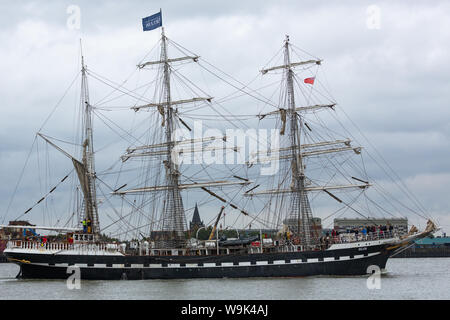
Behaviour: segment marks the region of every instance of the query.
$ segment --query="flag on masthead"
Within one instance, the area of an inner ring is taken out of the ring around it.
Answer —
[[[157,28],[162,26],[162,13],[161,11],[157,13],[148,17],[142,19],[143,31],[149,31]]]

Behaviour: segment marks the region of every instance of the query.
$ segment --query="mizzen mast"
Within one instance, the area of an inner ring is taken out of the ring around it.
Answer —
[[[291,160],[292,176],[291,189],[298,191],[291,194],[291,209],[290,218],[295,218],[298,222],[298,228],[297,232],[302,244],[308,247],[315,244],[312,237],[312,212],[305,187],[305,178],[300,141],[300,130],[299,123],[302,123],[301,119],[301,115],[296,112],[295,99],[293,83],[293,71],[291,65],[289,50],[289,36],[286,36],[284,57],[286,68],[284,69],[287,83],[287,104],[288,110],[287,115],[290,126],[289,138],[292,149],[291,148],[292,162]]]
[[[322,60],[311,60],[300,62],[291,62],[290,57],[289,36],[286,36],[284,47],[284,63],[283,65],[261,70],[262,74],[266,73],[273,70],[283,69],[286,83],[286,91],[284,97],[284,107],[270,114],[277,113],[280,115],[282,126],[280,134],[288,136],[288,147],[283,150],[290,152],[278,159],[291,159],[290,163],[291,179],[289,196],[290,206],[287,215],[288,219],[296,221],[297,226],[294,232],[295,236],[299,238],[301,244],[307,249],[313,247],[317,242],[317,236],[313,227],[312,211],[305,186],[305,177],[303,161],[303,155],[307,155],[302,151],[301,138],[301,130],[302,116],[296,111],[299,111],[295,104],[294,79],[293,67],[314,64],[320,65]],[[260,194],[284,193],[288,190],[269,190]],[[322,105],[312,106],[309,108],[323,108],[328,107],[332,108],[334,105]],[[260,116],[261,119],[269,114]],[[257,195],[253,193],[246,196]],[[288,130],[285,129],[288,124]]]

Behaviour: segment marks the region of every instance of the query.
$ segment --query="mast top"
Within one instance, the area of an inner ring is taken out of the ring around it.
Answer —
[[[80,37],[80,48],[81,62],[82,68],[81,70],[83,74],[85,73],[86,69],[85,63],[84,62],[84,58],[82,44],[82,40]]]

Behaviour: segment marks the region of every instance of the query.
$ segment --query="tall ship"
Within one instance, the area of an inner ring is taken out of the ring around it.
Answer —
[[[355,165],[355,159],[363,152],[361,147],[354,147],[349,138],[336,138],[335,128],[327,128],[327,117],[321,121],[321,114],[336,112],[336,102],[310,103],[321,98],[312,88],[318,83],[318,75],[314,73],[305,78],[304,74],[320,68],[322,60],[312,57],[302,61],[293,61],[295,48],[287,35],[280,50],[281,64],[264,67],[259,76],[280,78],[276,102],[221,72],[218,78],[235,89],[235,93],[216,99],[179,71],[189,64],[202,67],[202,58],[166,37],[162,27],[157,60],[140,62],[136,70],[156,72],[154,80],[135,91],[126,89],[124,85],[108,82],[117,96],[133,98],[135,103],[127,107],[127,112],[144,117],[142,135],[137,131],[119,132],[130,145],[117,156],[119,164],[107,173],[115,176],[113,184],[106,184],[105,171],[97,172],[95,160],[101,152],[94,149],[94,116],[103,105],[91,102],[88,81],[89,76],[106,81],[86,66],[83,57],[81,64],[80,134],[78,157],[66,151],[55,139],[41,132],[37,134],[40,140],[64,155],[73,166],[78,201],[71,225],[36,226],[32,228],[56,233],[55,237],[10,240],[4,252],[8,260],[20,266],[19,278],[67,279],[76,267],[82,279],[115,280],[195,278],[288,277],[323,275],[362,275],[386,268],[386,260],[439,229],[430,219],[422,232],[413,227],[405,232],[371,223],[369,208],[354,205],[349,195],[354,192],[367,203],[374,201],[366,194],[373,185],[368,176],[354,175],[349,171],[364,172],[364,166]],[[328,206],[325,215],[335,216],[345,211],[367,218],[366,225],[352,232],[324,230],[313,213],[313,204],[318,195],[325,195],[335,207]],[[222,122],[235,128],[251,128],[252,120],[259,124],[257,133],[265,131],[272,134],[247,137],[251,146],[245,161],[218,161],[218,154],[229,160],[239,156],[242,148],[226,133],[217,132]],[[236,114],[224,105],[241,96],[249,97],[262,106],[256,114]],[[198,220],[198,211],[194,201],[215,212],[209,227],[188,228],[188,216],[195,212]],[[226,214],[231,230],[239,228],[231,213],[242,217],[243,227],[253,227],[253,233],[226,238],[218,234],[228,227],[224,219]],[[160,13],[144,21],[144,31],[162,26]],[[200,119],[214,134],[193,135],[196,121]],[[35,204],[40,206],[67,177],[66,176]],[[102,209],[110,199],[119,199],[120,205],[111,205],[111,210]],[[211,74],[218,70],[207,62],[203,62],[206,71]],[[103,222],[102,210],[114,216],[107,224]],[[184,54],[169,56],[169,46]],[[203,240],[198,237],[202,230],[208,234]],[[203,155],[202,161],[195,161],[197,155]],[[113,226],[117,227],[115,232],[107,233]],[[24,213],[29,216],[34,206]],[[99,200],[99,184],[103,197]]]

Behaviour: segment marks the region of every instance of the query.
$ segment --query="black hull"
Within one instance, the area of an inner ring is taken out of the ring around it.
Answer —
[[[346,276],[367,274],[369,266],[376,266],[383,270],[389,257],[389,253],[383,245],[369,247],[321,251],[235,255],[211,256],[108,256],[94,255],[56,255],[7,252],[9,260],[20,265],[21,269],[20,277],[38,279],[66,279],[75,271],[67,269],[71,265],[79,267],[81,279],[92,280],[118,280],[167,279],[269,277],[301,277],[319,275],[337,275]]]

